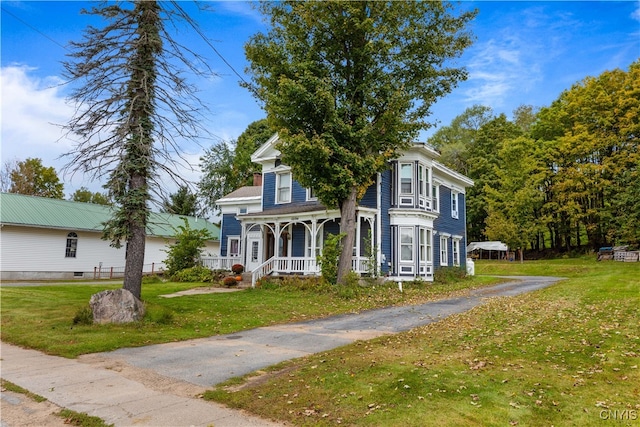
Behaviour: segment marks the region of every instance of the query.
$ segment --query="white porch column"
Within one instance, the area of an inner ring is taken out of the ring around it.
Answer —
[[[314,266],[313,271],[315,271],[317,267],[317,263],[313,261],[316,259],[317,233],[318,229],[317,224],[317,219],[312,217],[311,224],[311,231],[310,252],[309,257],[312,259],[309,262],[309,270],[313,270],[311,268],[312,264]]]
[[[247,249],[246,251],[247,243],[247,239],[246,224],[243,220],[241,223],[241,236],[240,240],[241,244],[240,252],[242,263],[245,267],[247,264]]]
[[[382,226],[381,222],[382,217],[381,212],[382,212],[381,208],[382,200],[381,196],[382,190],[382,177],[379,172],[377,175],[377,210],[376,215],[374,219],[376,226],[376,236],[375,243],[377,244],[376,259],[376,267],[380,273],[382,273],[381,269],[383,260],[382,257]],[[387,233],[391,232],[387,229]],[[386,257],[384,261],[386,265]]]
[[[360,270],[359,268],[360,262],[359,264],[360,256],[360,252],[361,230],[361,225],[362,217],[360,211],[357,211],[357,222],[355,242],[355,249],[356,265],[356,269],[355,269],[359,274]]]

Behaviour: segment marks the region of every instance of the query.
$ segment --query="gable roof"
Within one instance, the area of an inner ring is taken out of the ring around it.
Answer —
[[[10,193],[0,193],[0,224],[45,228],[99,232],[103,231],[103,223],[111,218],[111,207],[102,205]],[[206,229],[213,236],[212,240],[219,240],[220,230],[218,226],[202,218],[184,216],[162,213],[151,212],[147,229],[147,233],[151,236],[164,237],[173,237],[177,228],[184,225],[182,218],[186,218],[191,229]]]
[[[244,200],[249,199],[259,199],[262,194],[262,186],[244,186],[239,188],[219,199],[216,203],[218,203],[222,200],[227,200],[232,199],[236,200],[240,199]]]
[[[273,160],[280,157],[281,153],[275,147],[279,139],[278,133],[275,133],[264,143],[251,155],[251,161],[258,164],[265,161],[269,160]]]

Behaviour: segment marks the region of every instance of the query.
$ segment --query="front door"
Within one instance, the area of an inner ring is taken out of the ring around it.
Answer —
[[[261,233],[258,231],[248,232],[247,239],[247,262],[246,271],[254,271],[257,267],[261,265],[263,261],[262,254],[262,242]]]

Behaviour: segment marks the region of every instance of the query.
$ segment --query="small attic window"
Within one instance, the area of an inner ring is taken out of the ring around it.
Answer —
[[[71,232],[67,234],[66,246],[65,257],[68,258],[76,258],[77,247],[78,237],[76,233],[75,232]]]

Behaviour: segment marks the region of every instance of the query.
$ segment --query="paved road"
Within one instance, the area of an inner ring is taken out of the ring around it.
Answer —
[[[335,348],[356,341],[409,330],[441,319],[449,315],[466,311],[492,297],[517,295],[546,287],[562,279],[554,277],[509,277],[515,280],[473,291],[467,296],[437,301],[415,306],[393,307],[292,324],[253,329],[230,335],[225,335],[174,343],[161,344],[138,348],[129,348],[91,355],[125,363],[137,367],[154,371],[161,375],[205,387],[209,387],[233,377],[240,376],[284,361]]]

